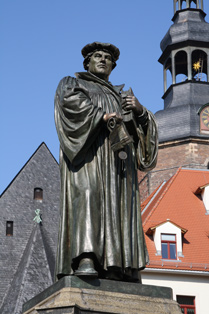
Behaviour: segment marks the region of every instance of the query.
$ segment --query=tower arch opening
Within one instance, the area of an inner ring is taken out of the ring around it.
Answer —
[[[184,10],[182,9],[187,9],[188,7],[187,8],[187,4],[186,0],[182,0],[181,9]]]
[[[199,0],[190,0],[189,3],[189,8],[191,8],[198,9],[199,7]]]
[[[208,80],[208,72],[207,74],[208,64],[207,55],[203,50],[197,49],[192,52],[192,79],[196,81],[200,81],[207,82]]]
[[[181,50],[182,51],[177,52],[175,56],[175,82],[178,83],[188,80],[188,76],[187,59],[187,53],[185,51]]]
[[[164,91],[165,93],[167,89],[168,89],[171,84],[172,86],[172,62],[170,56],[165,63],[164,66]]]
[[[203,0],[174,0],[174,14],[178,11],[185,9],[199,9],[203,10]]]

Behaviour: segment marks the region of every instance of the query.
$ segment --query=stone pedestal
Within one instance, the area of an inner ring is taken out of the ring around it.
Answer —
[[[108,280],[102,280],[98,279],[92,280],[88,279],[84,280],[74,276],[65,276],[53,285],[23,305],[23,314],[88,314],[92,313],[96,314],[100,314],[104,313],[109,314],[151,314],[155,313],[164,314],[180,314],[181,312],[177,303],[172,300],[172,289],[170,288],[146,285]]]

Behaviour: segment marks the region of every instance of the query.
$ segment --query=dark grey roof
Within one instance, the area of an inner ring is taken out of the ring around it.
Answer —
[[[53,278],[48,266],[47,255],[45,250],[44,243],[40,230],[41,226],[37,224],[33,228],[30,238],[28,242],[20,263],[11,283],[8,291],[5,296],[4,301],[1,308],[1,313],[22,313],[22,307],[25,302],[45,289],[53,283]]]
[[[44,143],[43,142],[2,195],[0,201],[0,209],[1,213],[0,222],[0,232],[1,236],[0,245],[0,314],[17,314],[21,313],[22,303],[29,299],[49,286],[53,282],[58,231],[59,211],[59,198],[60,188],[59,167],[56,161]],[[43,202],[34,200],[34,187],[38,187],[43,189]],[[14,221],[14,232],[13,236],[6,236],[6,221]],[[42,226],[33,221],[36,209],[40,209],[42,217]]]
[[[186,106],[181,106],[169,108],[165,110],[158,111],[155,115],[158,124],[159,134],[159,141],[160,143],[169,141],[191,137],[207,137],[204,135],[200,135],[199,128],[199,116],[197,112],[199,108],[199,105],[184,105]]]
[[[157,119],[159,130],[159,143],[191,137],[202,138],[208,138],[207,134],[200,134],[200,125],[198,111],[201,107],[209,102],[209,83],[204,81],[199,81],[194,79],[190,79],[170,86],[163,96],[164,102],[164,110],[158,111],[155,115]],[[205,20],[205,14],[201,9],[189,9],[180,10],[175,13],[173,20],[174,24],[169,29],[169,30],[161,42],[161,48],[163,52],[159,60],[163,65],[172,50],[179,48],[197,47],[198,49],[201,47],[209,47],[209,24]],[[185,73],[184,70],[180,71],[176,67],[176,74]]]
[[[159,143],[191,137],[202,138],[208,138],[208,134],[200,134],[200,117],[198,113],[199,109],[205,104],[209,103],[209,83],[205,82],[191,81],[181,83],[177,84],[171,86],[168,90],[164,96],[164,110],[161,110],[155,113],[155,116],[157,120],[159,131]]]
[[[188,105],[197,105],[201,106],[207,103],[209,103],[209,83],[207,82],[195,81],[184,81],[184,82],[172,85],[166,92],[164,96],[163,95],[164,101],[164,106],[165,110],[172,107]]]
[[[202,47],[206,46],[207,48],[209,45],[209,24],[204,19],[205,14],[203,11],[194,9],[185,9],[187,10],[178,11],[174,17],[174,24],[170,27],[168,31],[162,40],[160,46],[163,53],[169,46],[174,45],[183,46],[187,45],[187,42],[194,43],[200,42]]]

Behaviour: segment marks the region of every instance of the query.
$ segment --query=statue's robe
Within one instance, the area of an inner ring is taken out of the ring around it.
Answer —
[[[104,113],[122,112],[122,99],[121,94],[123,86],[113,86],[92,74],[87,72],[76,73],[76,78],[66,77],[59,83],[55,98],[55,121],[60,143],[61,198],[61,211],[57,258],[57,267],[56,272],[58,277],[71,274],[78,266],[78,260],[82,253],[93,253],[97,269],[98,265],[104,269],[113,266],[123,269],[129,267],[133,269],[143,269],[148,261],[148,256],[142,227],[137,176],[137,169],[145,171],[153,168],[156,164],[157,152],[157,130],[153,115],[148,111],[148,124],[146,134],[144,134],[142,127],[138,124],[138,132],[140,140],[137,147],[132,143],[126,145],[125,150],[128,157],[124,162],[118,157],[118,153],[112,151],[109,139],[109,132],[103,119]]]

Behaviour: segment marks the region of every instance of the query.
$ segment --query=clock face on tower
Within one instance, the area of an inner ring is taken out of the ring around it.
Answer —
[[[209,106],[206,107],[201,111],[200,116],[200,132],[201,130],[204,134],[205,132],[203,131],[209,132]]]

